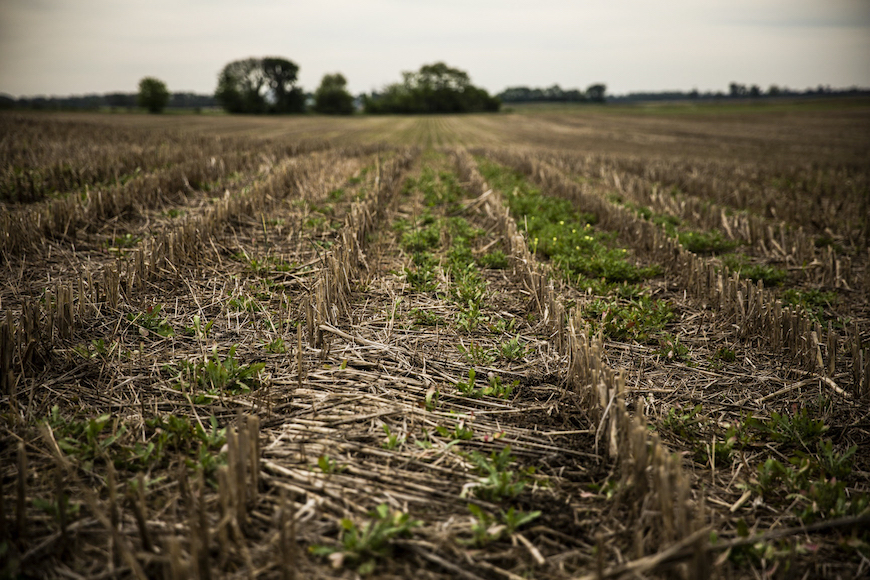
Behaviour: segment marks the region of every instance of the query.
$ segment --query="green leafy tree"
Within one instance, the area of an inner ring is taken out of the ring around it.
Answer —
[[[594,84],[589,86],[586,90],[586,95],[588,100],[592,102],[605,103],[606,85],[602,84]]]
[[[344,76],[340,73],[324,75],[320,85],[314,96],[315,101],[314,110],[319,113],[326,114],[352,114],[354,110],[353,97],[346,89],[347,82]]]
[[[402,72],[403,82],[386,86],[383,93],[364,97],[365,112],[376,113],[448,113],[490,111],[498,111],[501,103],[498,98],[490,96],[486,90],[473,86],[466,72],[449,66],[442,62],[422,66],[418,72]]]
[[[290,113],[303,111],[305,98],[301,89],[294,86],[297,79],[299,67],[291,61],[276,57],[250,58],[234,61],[226,65],[219,75],[215,96],[220,105],[230,113]]]
[[[169,101],[170,94],[164,82],[152,77],[144,77],[139,84],[138,102],[139,106],[145,108],[151,113],[160,113],[165,108]]]

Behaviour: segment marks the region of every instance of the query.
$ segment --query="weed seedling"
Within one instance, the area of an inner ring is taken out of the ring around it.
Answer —
[[[807,448],[812,441],[817,439],[829,429],[822,420],[818,420],[811,418],[805,408],[791,415],[772,412],[769,420],[763,421],[752,419],[752,426],[767,434],[774,441],[787,445]]]
[[[496,250],[484,255],[477,259],[478,264],[485,268],[496,269],[506,269],[509,265],[508,257],[500,250]]]
[[[268,352],[276,354],[282,354],[288,352],[284,341],[282,337],[279,337],[263,345],[264,349]]]
[[[140,329],[139,334],[144,337],[153,334],[163,337],[171,337],[175,334],[173,329],[166,319],[160,317],[160,312],[163,305],[148,306],[144,312],[134,313],[128,313],[127,318],[131,323],[137,325]]]
[[[685,362],[689,362],[689,349],[679,341],[679,338],[668,333],[664,333],[659,339],[659,348],[655,353],[668,360]]]
[[[753,264],[744,256],[740,254],[727,254],[722,256],[722,261],[731,271],[739,273],[742,277],[756,281],[762,281],[765,287],[770,287],[782,285],[788,278],[788,271],[784,269],[764,264]]]
[[[330,456],[325,454],[318,457],[317,465],[323,474],[332,474],[341,473],[345,468],[336,461],[329,457]]]
[[[386,435],[386,437],[382,444],[383,449],[392,450],[396,449],[404,444],[406,439],[405,437],[400,437],[396,434],[392,433],[388,425],[384,424],[383,429]]]
[[[508,534],[513,534],[523,526],[538,518],[541,514],[541,511],[523,512],[512,507],[506,512],[501,512],[500,517]]]
[[[459,421],[452,431],[448,430],[446,427],[440,426],[436,426],[436,432],[443,437],[455,441],[471,440],[474,435],[474,430],[470,427],[466,427],[464,421]]]
[[[689,409],[684,409],[680,407],[673,407],[669,409],[667,415],[662,422],[662,426],[678,436],[686,440],[693,440],[698,437],[703,420],[699,415],[703,407],[699,404]]]
[[[235,357],[238,344],[231,347],[226,357],[222,360],[217,352],[217,347],[213,348],[211,357],[203,361],[194,362],[182,361],[181,365],[183,372],[191,385],[199,385],[207,390],[207,394],[197,396],[193,402],[199,404],[208,403],[212,397],[221,393],[235,395],[249,392],[258,385],[260,372],[265,368],[265,363],[257,363],[241,365]]]
[[[185,328],[185,332],[190,335],[192,335],[201,340],[207,338],[210,331],[216,319],[213,319],[204,325],[203,325],[199,315],[194,315],[193,320],[193,325]]]
[[[519,342],[519,338],[516,337],[500,344],[499,349],[499,353],[502,359],[512,361],[521,359],[525,356],[526,350],[525,346]]]
[[[504,399],[509,399],[514,389],[519,386],[519,380],[515,380],[510,384],[503,384],[501,378],[497,375],[491,374],[488,378],[488,385],[482,389],[481,394],[485,396],[491,396]]]
[[[340,567],[346,564],[356,565],[356,572],[363,576],[371,575],[375,570],[378,560],[387,558],[391,555],[390,540],[411,535],[413,529],[424,524],[421,520],[411,520],[409,514],[397,511],[391,513],[388,504],[380,504],[375,511],[369,513],[370,520],[359,526],[349,519],[342,519],[339,540],[340,547],[315,545],[310,548],[311,554],[329,557],[333,564]]]
[[[497,453],[493,451],[489,457],[473,452],[466,456],[475,466],[481,478],[475,483],[466,485],[462,492],[463,496],[472,491],[475,496],[491,501],[499,501],[506,498],[513,498],[520,494],[526,485],[526,479],[523,474],[508,468],[515,461],[510,452],[510,446],[506,446],[503,450]]]
[[[468,347],[462,344],[458,344],[457,348],[470,363],[481,365],[487,365],[495,360],[495,352],[491,349],[487,349],[477,344],[472,340]]]
[[[476,372],[472,367],[468,373],[468,381],[459,381],[456,386],[459,391],[463,394],[469,396],[473,396],[475,389],[475,384]]]
[[[413,323],[418,326],[437,326],[443,324],[443,318],[433,312],[418,308],[414,308],[409,312],[413,318]]]

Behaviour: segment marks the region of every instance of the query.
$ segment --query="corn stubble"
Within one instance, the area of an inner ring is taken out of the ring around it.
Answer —
[[[0,115],[0,122],[18,135],[0,146],[3,264],[0,389],[3,411],[0,553],[4,574],[196,578],[226,577],[325,578],[345,573],[397,578],[425,570],[430,577],[752,577],[756,574],[856,574],[869,547],[867,459],[852,448],[867,443],[857,427],[870,397],[870,352],[867,347],[868,238],[857,191],[867,179],[867,167],[818,157],[819,171],[802,170],[783,154],[751,162],[740,149],[714,163],[670,145],[649,158],[604,137],[600,151],[589,150],[570,113],[548,147],[541,132],[554,118],[547,112],[500,118],[378,120],[190,118],[180,131],[158,121],[89,117]],[[628,281],[579,274],[529,236],[529,222],[584,220],[601,256],[637,276]],[[527,193],[565,201],[566,215],[549,216],[510,202]],[[786,272],[776,287],[748,277],[750,265]],[[668,313],[654,326],[642,316],[620,319],[635,306]],[[592,131],[634,120],[591,115]]]

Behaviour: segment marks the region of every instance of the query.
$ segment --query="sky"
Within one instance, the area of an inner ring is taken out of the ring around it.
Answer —
[[[141,77],[157,76],[173,91],[214,92],[219,71],[230,61],[253,56],[281,56],[300,65],[299,84],[308,91],[315,90],[324,74],[342,72],[352,93],[369,92],[401,79],[401,73],[439,60],[468,72],[473,83],[495,93],[512,86],[579,88],[605,82],[609,94],[671,90],[726,91],[730,82],[803,89],[820,85],[870,87],[870,0],[283,0],[0,0],[0,92],[19,97],[136,91]]]

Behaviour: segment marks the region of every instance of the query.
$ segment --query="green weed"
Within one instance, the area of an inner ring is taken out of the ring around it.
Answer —
[[[335,474],[340,473],[345,470],[345,466],[341,465],[335,460],[331,458],[326,454],[325,454],[318,457],[317,466],[323,474]]]
[[[310,547],[311,554],[322,556],[328,556],[337,567],[349,564],[356,566],[356,572],[364,577],[375,572],[378,560],[390,558],[391,554],[390,542],[394,539],[411,535],[413,529],[424,524],[421,520],[412,520],[409,515],[400,511],[390,512],[388,504],[381,504],[374,511],[369,513],[370,520],[359,526],[349,519],[342,519],[339,540],[340,547],[316,545]]]
[[[650,340],[652,334],[662,331],[666,324],[672,320],[674,316],[672,309],[666,301],[654,300],[646,296],[625,302],[611,301],[597,299],[583,309],[583,317],[589,321],[594,333],[601,329],[609,337],[615,340],[633,339],[639,342],[646,342]]]
[[[457,388],[462,394],[470,396],[475,392],[475,386],[476,372],[472,367],[468,373],[468,381],[459,381],[456,386]]]
[[[513,498],[520,494],[527,484],[527,475],[509,468],[514,462],[514,458],[510,452],[510,446],[507,446],[499,452],[492,451],[489,457],[473,452],[466,456],[474,465],[481,478],[474,484],[463,489],[462,495],[464,496],[471,491],[477,497],[491,501],[500,501],[507,498]],[[530,469],[527,473],[534,472]]]
[[[703,424],[705,420],[700,414],[703,407],[699,404],[691,408],[671,407],[662,422],[662,426],[676,435],[686,440],[692,441],[698,438]]]
[[[396,434],[392,433],[388,425],[384,424],[383,427],[386,437],[382,445],[383,449],[392,450],[402,446],[405,442],[406,438],[404,437],[400,437]]]
[[[736,353],[732,350],[726,347],[719,347],[713,357],[713,361],[728,363],[736,362]]]
[[[160,318],[160,312],[163,306],[159,305],[148,306],[144,312],[134,313],[128,313],[127,318],[131,323],[140,327],[140,335],[145,336],[152,334],[162,337],[172,337],[175,333],[172,327],[165,318]]]
[[[482,314],[480,310],[480,303],[469,301],[464,309],[460,310],[456,316],[456,327],[466,332],[472,332],[481,324],[488,321],[489,317]]]
[[[769,420],[765,421],[751,419],[751,425],[768,436],[774,441],[790,446],[798,446],[807,448],[809,444],[817,439],[829,429],[822,420],[813,419],[809,414],[806,408],[792,414],[772,412]]]
[[[493,269],[505,269],[509,267],[509,262],[507,257],[502,250],[496,250],[479,257],[476,262],[483,267]]]
[[[453,284],[451,291],[451,295],[455,302],[461,305],[470,304],[480,305],[486,297],[486,283],[473,265],[469,265],[468,267],[454,271]]]
[[[492,333],[501,335],[511,333],[515,331],[517,326],[517,320],[514,318],[507,320],[500,318],[489,325],[489,329]]]
[[[257,312],[265,310],[256,298],[248,296],[238,296],[240,297],[231,298],[227,304],[228,308],[234,311],[241,312]]]
[[[435,326],[443,324],[443,318],[433,312],[418,308],[413,308],[410,313],[413,319],[413,323],[418,326]]]
[[[673,361],[685,362],[689,362],[689,349],[679,341],[679,338],[668,333],[664,333],[659,339],[659,347],[656,353],[663,358]]]
[[[732,251],[740,245],[740,241],[727,239],[717,230],[713,230],[704,232],[692,231],[684,231],[677,233],[677,239],[683,246],[687,250],[697,254],[720,254]]]
[[[436,432],[443,437],[455,441],[471,440],[475,434],[473,428],[466,426],[464,421],[459,421],[454,427],[452,431],[449,430],[445,427],[441,426],[436,426]]]
[[[268,352],[276,354],[282,354],[287,352],[287,348],[285,343],[282,337],[279,337],[263,345],[263,348]]]
[[[833,291],[821,291],[816,289],[802,290],[794,288],[790,288],[783,291],[782,296],[783,302],[791,307],[801,309],[820,322],[824,321],[826,308],[830,309],[837,301],[838,297],[837,293]]]
[[[215,318],[203,325],[199,315],[194,315],[193,320],[193,325],[185,328],[186,334],[192,335],[201,340],[207,338],[212,327],[216,319]]]
[[[423,228],[404,233],[401,239],[401,244],[404,249],[409,252],[422,252],[440,247],[440,228],[437,223]]]
[[[206,394],[197,395],[193,401],[197,404],[209,403],[212,397],[225,394],[235,395],[249,392],[259,385],[259,375],[265,367],[265,363],[242,364],[234,357],[239,344],[231,347],[227,355],[223,359],[218,355],[217,346],[213,348],[211,357],[198,361],[184,361],[180,362],[181,372],[178,378],[186,378],[189,385],[197,385],[207,390]]]
[[[425,254],[415,254],[414,262],[418,265],[412,269],[406,267],[404,271],[407,281],[416,292],[427,293],[434,292],[438,286],[438,274],[437,265],[433,259]],[[421,258],[416,259],[417,255]]]
[[[518,337],[514,337],[508,341],[503,342],[499,346],[499,353],[501,358],[509,361],[520,360],[526,355],[526,347],[520,342]]]
[[[722,256],[722,261],[731,271],[739,273],[742,277],[756,281],[762,281],[766,287],[770,287],[782,285],[788,278],[788,271],[784,269],[764,264],[751,264],[745,256],[738,254],[727,254]]]
[[[472,340],[468,347],[462,344],[457,345],[458,350],[461,352],[468,362],[480,365],[485,365],[489,364],[495,360],[496,354],[494,350],[486,348],[476,343]]]

